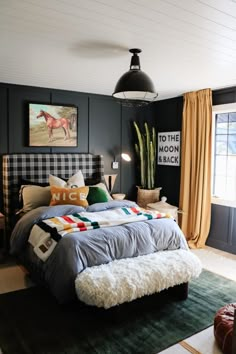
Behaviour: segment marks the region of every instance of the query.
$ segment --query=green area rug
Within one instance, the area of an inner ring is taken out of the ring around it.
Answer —
[[[3,354],[78,354],[82,353],[95,354],[135,354],[139,353],[148,354],[156,353],[204,329],[213,324],[214,315],[218,309],[227,303],[236,302],[236,282],[227,279],[204,270],[199,278],[190,283],[188,300],[182,301],[175,301],[163,293],[148,297],[108,310],[95,309],[76,303],[69,306],[59,306],[51,295],[44,289],[36,287],[0,295],[0,344]]]

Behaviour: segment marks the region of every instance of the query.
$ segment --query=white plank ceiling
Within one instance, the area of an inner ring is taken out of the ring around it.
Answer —
[[[201,89],[209,87],[213,89],[227,87],[236,85],[236,0],[85,0],[0,0],[0,82],[21,84],[111,95],[120,76],[129,69],[131,55],[127,50],[131,48],[142,48],[140,58],[142,70],[151,77],[159,94],[158,99],[162,99],[177,96],[189,91]]]

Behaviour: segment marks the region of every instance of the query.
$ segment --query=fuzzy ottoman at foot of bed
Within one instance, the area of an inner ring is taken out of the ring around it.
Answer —
[[[146,295],[150,295],[175,286],[181,284],[186,283],[200,275],[202,268],[200,260],[194,254],[189,251],[183,250],[176,250],[172,251],[164,251],[138,257],[122,259],[98,266],[87,268],[76,277],[75,284],[76,292],[79,300],[89,305],[100,307],[107,309],[114,306],[140,298]]]

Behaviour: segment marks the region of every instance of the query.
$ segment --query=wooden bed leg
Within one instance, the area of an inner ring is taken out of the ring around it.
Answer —
[[[168,293],[177,300],[186,300],[188,296],[188,283],[182,283],[184,284],[177,285],[173,287],[168,289]]]

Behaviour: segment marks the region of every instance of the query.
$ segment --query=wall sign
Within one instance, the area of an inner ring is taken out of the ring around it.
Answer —
[[[178,131],[176,132],[166,132],[158,133],[158,165],[164,165],[179,166],[180,164],[180,132]]]

